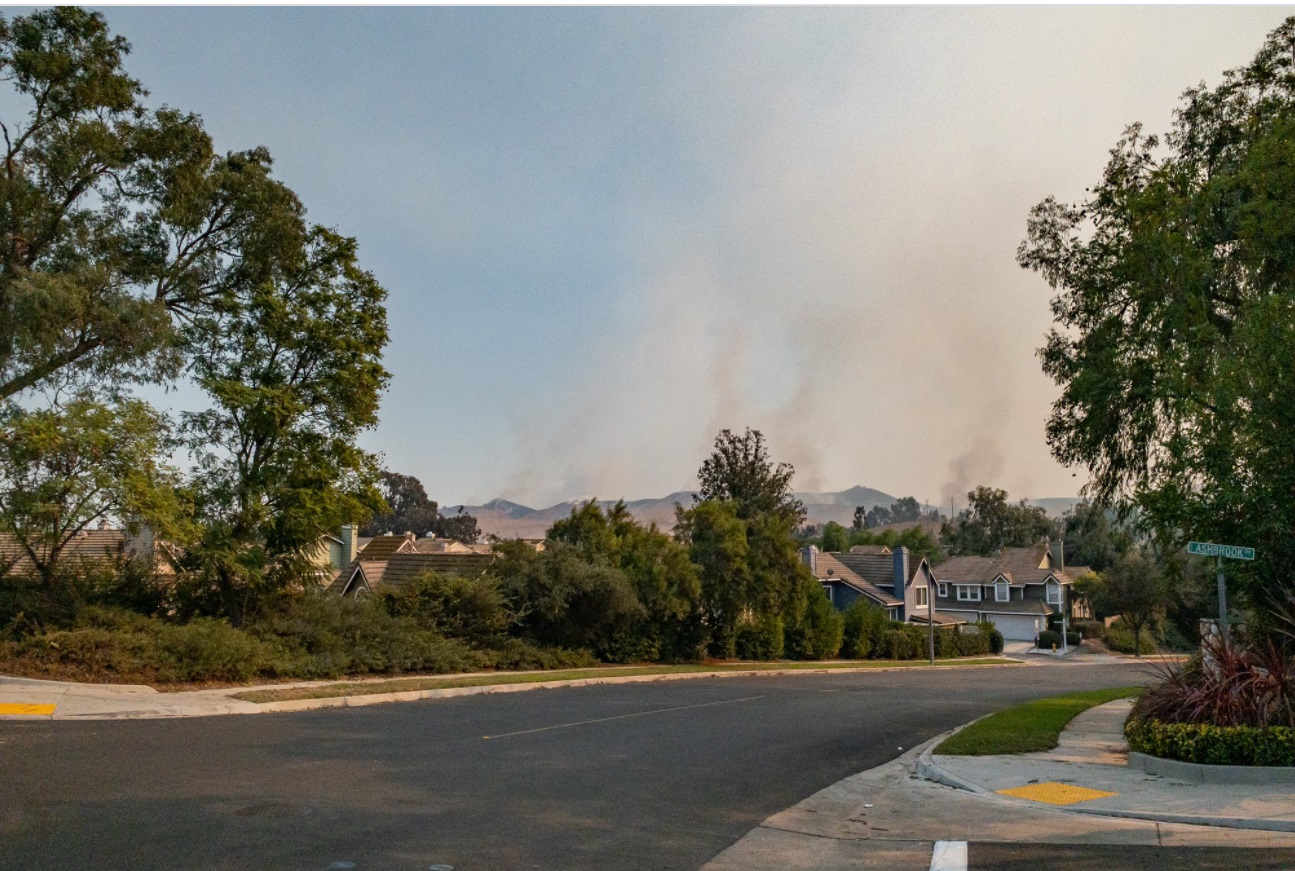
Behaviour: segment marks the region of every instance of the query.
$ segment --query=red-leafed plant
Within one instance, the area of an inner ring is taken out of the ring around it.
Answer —
[[[1270,727],[1275,726],[1295,727],[1295,660],[1271,639],[1253,643],[1227,642],[1217,636],[1203,639],[1201,652],[1186,663],[1169,665],[1164,669],[1162,683],[1149,689],[1142,695],[1134,714],[1135,718],[1160,722],[1224,726]]]

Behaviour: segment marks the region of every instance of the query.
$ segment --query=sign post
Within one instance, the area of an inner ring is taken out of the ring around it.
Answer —
[[[1188,553],[1196,555],[1216,557],[1217,587],[1219,603],[1219,627],[1225,642],[1229,637],[1229,628],[1223,558],[1230,558],[1251,561],[1255,559],[1255,552],[1254,548],[1191,541],[1188,546]]]

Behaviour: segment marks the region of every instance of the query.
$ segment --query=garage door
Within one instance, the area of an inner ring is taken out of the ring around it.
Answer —
[[[1039,630],[1044,628],[1044,620],[1043,616],[1007,615],[986,614],[1002,634],[1005,640],[1014,641],[1033,641],[1037,635]]]

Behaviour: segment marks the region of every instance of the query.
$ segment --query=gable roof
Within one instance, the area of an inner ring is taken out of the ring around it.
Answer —
[[[842,583],[869,597],[875,601],[888,607],[903,606],[903,601],[897,598],[891,593],[861,577],[838,559],[839,554],[821,553],[815,554],[815,575],[821,581]]]
[[[340,571],[326,588],[330,592],[343,594],[354,587],[356,581],[360,579],[370,588],[380,585],[398,586],[407,584],[428,572],[473,577],[483,574],[495,560],[495,553],[420,553],[411,550],[394,553],[389,558],[381,560],[357,559]]]
[[[414,546],[410,538],[404,535],[380,535],[372,538],[360,549],[357,555],[357,559],[370,561],[385,559],[395,553],[414,551]]]
[[[871,555],[890,555],[892,552],[888,546],[882,545],[853,545],[849,551],[850,554]]]
[[[970,556],[954,557],[933,569],[936,578],[941,582],[991,584],[1001,575],[1013,586],[1044,583],[1051,577],[1062,583],[1070,583],[1073,575],[1052,568],[1052,561],[1046,543],[1041,543],[1031,547],[1004,548],[1000,555],[995,557]]]

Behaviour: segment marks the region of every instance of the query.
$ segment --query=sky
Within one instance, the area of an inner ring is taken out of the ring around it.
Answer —
[[[479,503],[497,496],[538,507],[574,498],[647,498],[689,488],[719,429],[761,429],[776,460],[794,464],[797,490],[839,490],[858,484],[947,505],[980,483],[1005,488],[1013,498],[1074,496],[1087,477],[1052,460],[1043,429],[1059,388],[1041,373],[1036,353],[1050,326],[1049,287],[1014,263],[1029,209],[1049,194],[1073,202],[1098,181],[1109,150],[1132,121],[1163,132],[1184,89],[1246,62],[1291,9],[1275,7],[834,8],[468,8],[104,8],[107,21],[134,46],[126,66],[160,102],[200,114],[220,151],[267,146],[277,174],[306,203],[309,219],[358,238],[361,263],[388,289],[390,383],[377,427],[361,440],[393,470],[417,476],[440,504]]]

